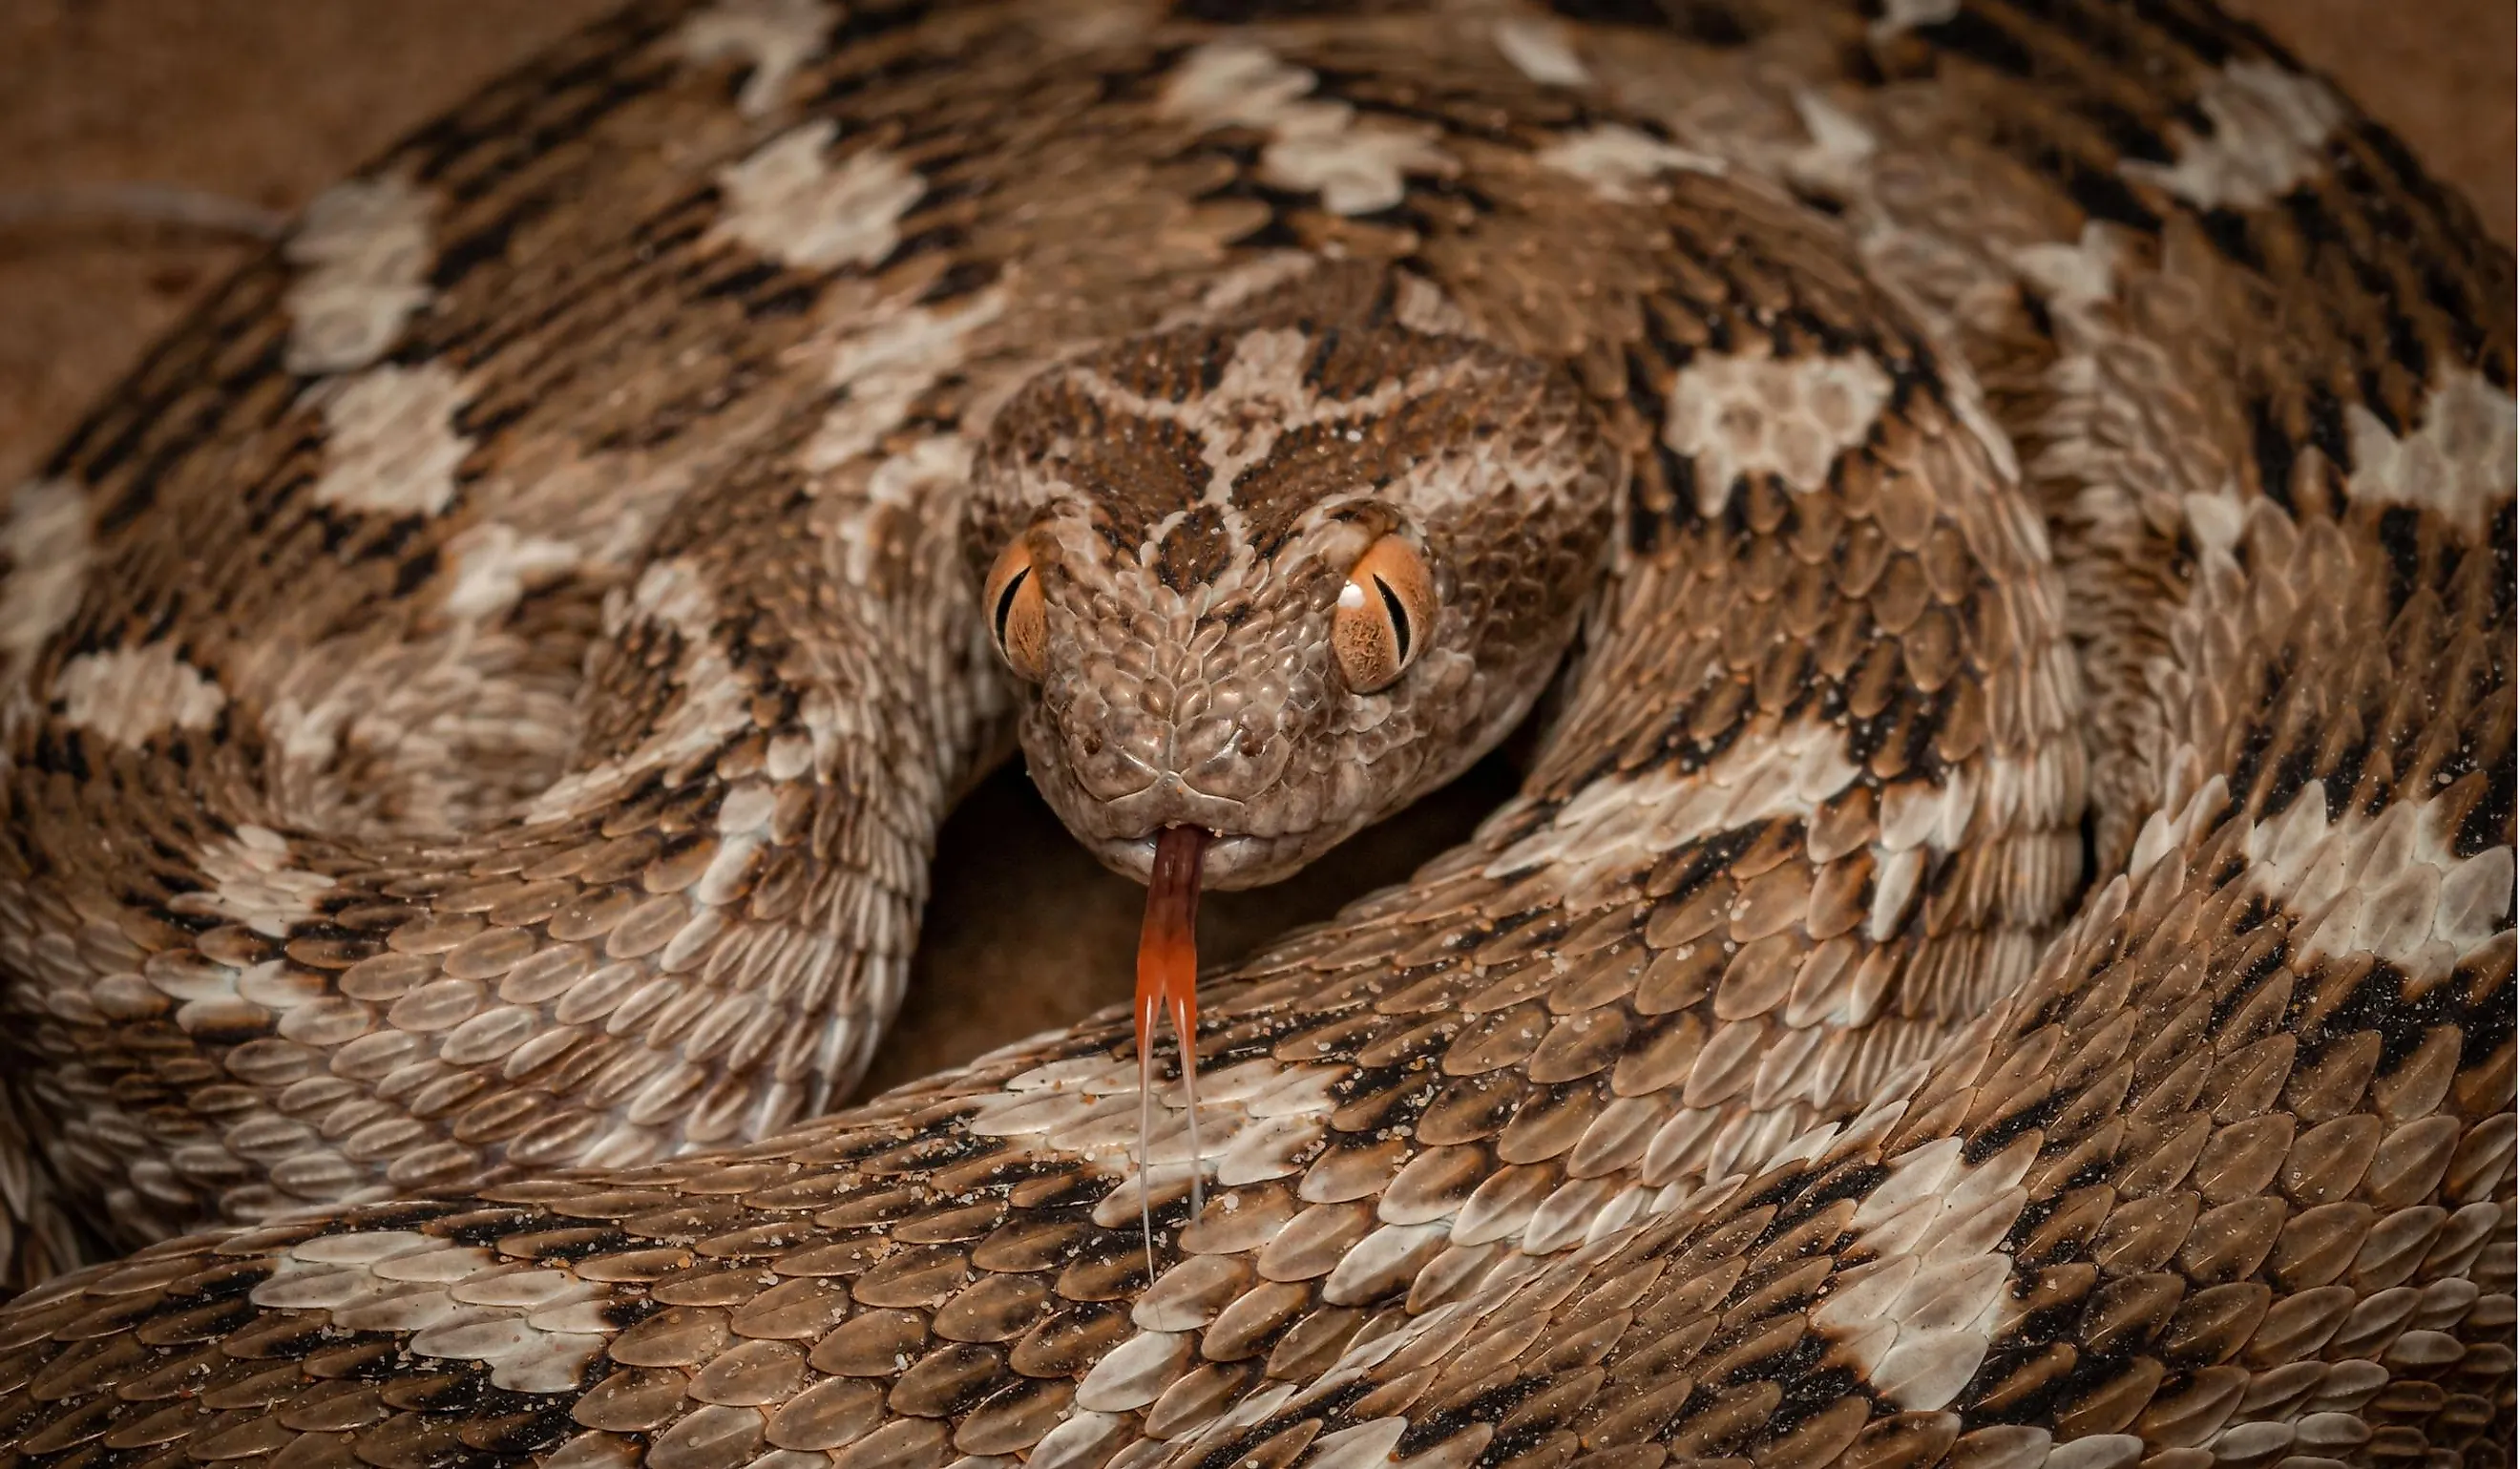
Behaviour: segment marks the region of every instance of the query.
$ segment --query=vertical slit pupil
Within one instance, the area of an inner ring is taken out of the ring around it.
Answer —
[[[1398,663],[1405,665],[1409,661],[1412,643],[1412,631],[1409,619],[1402,602],[1389,585],[1377,574],[1372,579],[1395,631]]]
[[[1007,628],[1013,600],[1030,574],[1028,567],[1012,576],[999,596],[994,611],[994,625],[996,636],[1003,649],[1006,642]]]

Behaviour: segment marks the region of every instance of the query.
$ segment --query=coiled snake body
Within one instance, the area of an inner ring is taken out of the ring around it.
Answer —
[[[0,1169],[23,1279],[100,1245],[140,1254],[46,1281],[0,1313],[0,1461],[32,1464],[855,1466],[981,1463],[2109,1466],[2508,1460],[2513,1402],[2512,266],[2382,132],[2251,33],[2182,0],[1358,6],[1103,0],[951,5],[724,0],[635,9],[489,90],[336,192],[152,358],[8,507],[0,914],[13,1124],[33,1145]],[[1013,729],[1059,815],[1110,864],[1143,874],[1158,828],[1206,826],[1211,883],[1276,875],[1456,772],[1536,706],[1545,730],[1522,791],[1457,853],[1207,982],[1195,1143],[1173,1081],[1148,1137],[1126,1019],[1101,1018],[828,1118],[897,999],[937,821]]]

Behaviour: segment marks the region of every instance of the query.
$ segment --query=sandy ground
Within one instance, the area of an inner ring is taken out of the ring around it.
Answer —
[[[12,219],[7,199],[134,181],[172,183],[286,211],[501,68],[609,6],[609,0],[9,0],[0,6],[0,485],[13,484],[148,342],[248,252],[248,246],[181,229],[138,228],[59,214]],[[1066,838],[1018,774],[1002,771],[948,824],[938,862],[936,899],[901,1023],[870,1086],[898,1082],[1127,998],[1142,888],[1104,872]],[[2514,240],[2514,6],[2511,0],[2228,0],[2349,91],[2471,200],[2499,240]],[[1203,951],[1227,958],[1289,924],[1328,914],[1342,898],[1399,876],[1460,836],[1511,787],[1510,774],[1493,761],[1448,791],[1352,843],[1291,883],[1260,893],[1212,895],[1201,922]]]

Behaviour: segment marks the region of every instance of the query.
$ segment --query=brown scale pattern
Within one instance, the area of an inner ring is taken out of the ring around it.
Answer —
[[[1151,1147],[1155,1276],[1140,1240],[1126,1026],[1111,1016],[746,1147],[180,1239],[38,1289],[0,1314],[0,1459],[10,1464],[566,1465],[1258,1464],[2155,1466],[2508,1461],[2513,1389],[2512,504],[2472,485],[2470,517],[2359,499],[2349,406],[2408,432],[2422,388],[2454,365],[2509,400],[2510,263],[2349,118],[2298,195],[2269,209],[2196,208],[2115,165],[2131,151],[2170,158],[2217,71],[2264,47],[2193,7],[1992,6],[1875,35],[1856,11],[1696,6],[1686,41],[1563,4],[1605,96],[1533,86],[1468,26],[1288,13],[1252,33],[1331,96],[1431,129],[1458,167],[1410,173],[1401,205],[1351,218],[1267,177],[1266,125],[1234,124],[1143,157],[1136,99],[1180,52],[1116,48],[1098,82],[1008,63],[1006,87],[1073,128],[1027,153],[1000,96],[900,60],[987,30],[975,9],[815,62],[930,179],[935,224],[970,261],[1022,260],[1070,289],[1023,295],[982,360],[1129,297],[1151,324],[1243,241],[1393,258],[1443,287],[1484,335],[1568,367],[1635,461],[1619,562],[1526,790],[1462,850],[1219,978],[1200,1041],[1206,1208],[1192,1219],[1178,1092]],[[1675,382],[1755,346],[1778,360],[1868,363],[1888,405],[1810,487],[1756,469],[1713,498],[1662,430]],[[535,851],[460,861],[493,898],[397,870],[433,914],[371,942],[435,966],[498,962],[495,929],[585,920],[530,878]],[[805,616],[822,586],[765,496],[694,508],[676,544],[732,559],[767,626]],[[1608,118],[1652,119],[1731,171],[1668,173],[1642,209],[1533,163],[1545,144]],[[615,849],[641,893],[697,880],[678,836],[723,797],[679,791],[631,807],[565,880]],[[1828,88],[1880,148],[1852,173],[1789,156],[1810,141],[1781,77]],[[992,153],[1041,164],[1031,215],[933,189]],[[597,666],[633,710],[685,652],[654,620]],[[1088,197],[1146,218],[1095,221],[1099,237],[1178,241],[1167,264],[1065,261]],[[2122,234],[2100,289],[2014,250],[2086,248],[2088,214]],[[1981,380],[2027,471],[2017,487],[1974,423]],[[2085,709],[2100,712],[2089,775],[2099,873],[2084,872]],[[146,1054],[172,1097],[206,1074],[163,1045]],[[931,424],[989,389],[937,385]],[[837,784],[862,792],[903,777],[887,759]],[[414,965],[392,1004],[441,1002]],[[673,113],[625,106],[622,125],[664,133]],[[2136,407],[2092,428],[2077,395]],[[766,639],[727,641],[793,679]],[[950,281],[916,250],[886,270]]]
[[[2025,1423],[2052,1427],[2057,1437],[2131,1433],[2169,1462],[2350,1452],[2374,1462],[2427,1449],[2499,1451],[2476,1436],[2509,1415],[2511,969],[2509,935],[2423,983],[2368,958],[2298,962],[2301,930],[2236,880],[2245,833],[2339,766],[2279,744],[2235,799],[2216,803],[2178,860],[2102,890],[2029,987],[1878,1135],[1742,1183],[1714,1209],[1677,1214],[1613,1247],[1580,1254],[1493,1304],[1416,1330],[1368,1370],[1299,1399],[1192,1461],[1294,1463],[1324,1427],[1405,1416],[1398,1452],[1542,1452],[1557,1444],[1617,1464],[1757,1444],[1772,1462],[2012,1461]],[[2024,1202],[2002,1240],[2014,1278],[2001,1342],[1947,1410],[1882,1414],[1846,1371],[1845,1342],[1808,1318],[1871,1264],[1859,1200],[1879,1185],[1882,1160],[1948,1134],[1979,1167],[2017,1156]],[[2377,711],[2402,702],[2389,662],[2440,666],[2439,625],[2407,617],[2372,667],[2373,683],[2313,683],[2336,708]],[[2469,629],[2508,622],[2490,553],[2470,552],[2443,576]],[[2394,747],[2455,744],[2475,725],[2462,701],[2398,732]],[[2237,1408],[2299,1417],[2228,1447],[2196,1447]],[[2507,722],[2478,754],[2508,759]]]
[[[96,484],[99,582],[129,595],[88,601],[28,676],[39,688],[78,655],[198,615],[180,652],[228,694],[220,724],[142,753],[83,732],[18,721],[7,836],[16,962],[48,988],[9,990],[26,1109],[73,1191],[114,1201],[84,1223],[115,1246],[298,1204],[586,1160],[626,1120],[625,1156],[749,1135],[823,1108],[865,1065],[912,946],[935,822],[994,741],[1003,698],[959,601],[941,605],[925,589],[955,575],[953,517],[875,519],[867,596],[830,574],[871,466],[844,466],[821,506],[798,504],[797,442],[839,395],[817,376],[782,370],[890,299],[953,311],[984,287],[928,241],[961,230],[956,158],[993,131],[1010,150],[1044,111],[1092,102],[1058,77],[1024,76],[1042,95],[990,120],[943,111],[970,22],[849,58],[837,77],[894,65],[907,78],[868,111],[922,119],[938,183],[887,269],[823,282],[804,310],[795,281],[702,244],[712,207],[694,186],[768,133],[728,111],[714,85],[657,55],[671,7],[589,33],[410,145],[376,173],[419,177],[457,202],[436,215],[438,294],[408,351],[462,364],[469,384],[464,496],[447,525],[302,508],[321,460],[320,397],[289,392],[285,262],[251,267],[66,446],[48,472]],[[603,625],[635,566],[600,560],[532,588],[491,637],[469,643],[432,614],[468,521],[582,536],[537,487],[614,483],[656,553],[684,555],[736,596],[706,631]],[[1120,260],[1031,252],[1041,282],[989,346],[1018,369],[1088,301],[1123,293],[1149,316],[1197,282],[1169,282],[1214,255],[1204,228],[1176,224],[1196,177],[1150,186],[1143,233],[1180,229],[1180,246]],[[680,706],[722,653],[755,695],[748,709],[592,815],[558,825],[497,820],[568,770],[595,766]],[[375,702],[454,663],[496,692],[545,690],[544,707],[473,709],[475,684],[309,769],[269,733],[276,706],[350,678]],[[206,885],[197,854],[250,823],[292,838],[292,864],[334,884],[285,935],[211,920],[178,899]],[[1032,138],[1043,166],[988,182],[1006,210],[1056,215],[1081,196],[1058,139]],[[421,759],[474,765],[452,805],[399,768],[452,717],[492,734]],[[953,381],[919,406],[946,425],[979,387]],[[740,870],[708,872],[729,840],[760,841]],[[692,483],[715,483],[741,503],[675,503]],[[600,218],[551,201],[595,194],[619,201]],[[713,832],[739,791],[753,832]],[[130,830],[142,856],[87,839],[99,827]],[[559,723],[559,739],[517,737],[538,716]],[[195,575],[202,543],[240,548]],[[832,738],[835,708],[868,736]]]
[[[90,735],[22,733],[10,799],[15,924],[83,936],[49,974],[69,993],[26,1015],[24,1083],[38,1116],[72,1120],[53,1159],[79,1185],[116,1199],[102,1232],[126,1243],[212,1214],[248,1219],[288,1203],[577,1159],[631,1112],[653,1138],[745,1135],[771,1115],[810,1112],[852,1068],[796,1010],[846,1016],[907,953],[928,832],[921,811],[973,741],[971,710],[934,709],[908,668],[780,666],[799,638],[832,642],[826,576],[767,493],[733,513],[710,506],[663,535],[696,560],[747,565],[750,604],[722,607],[712,633],[748,646],[751,716],[588,820],[459,845],[395,838],[395,827],[434,829],[431,812],[316,811],[258,738],[255,664],[285,617],[289,646],[350,657],[431,632],[406,589],[440,570],[435,549],[394,554],[412,526],[352,516],[320,544],[285,512],[312,478],[311,404],[284,393],[277,263],[251,270],[63,453],[59,469],[97,483],[113,578],[135,589],[168,587],[55,643],[57,660],[129,631],[200,606],[220,610],[183,648],[235,695],[218,734],[178,752],[210,769],[218,804],[204,808],[188,774]],[[758,314],[733,294],[698,312],[668,282],[676,261],[634,261],[635,241],[580,245],[568,215],[542,211],[517,242],[534,292],[559,303],[513,351],[483,333],[511,297],[469,303],[461,277],[450,280],[431,345],[489,378],[470,411],[515,426],[472,460],[493,508],[502,469],[527,476],[602,447],[628,423],[654,434],[682,414],[669,378],[614,349],[626,337],[705,347],[712,382],[742,361],[771,362],[807,324]],[[637,127],[596,144],[562,124],[585,115],[585,88],[546,87],[655,27],[652,19],[589,37],[483,99],[470,130],[446,129],[413,149],[413,167],[460,198],[483,174],[506,211],[598,168],[608,186],[679,190],[678,174],[640,180]],[[243,822],[314,823],[294,861],[333,880],[314,922],[268,934],[176,900],[201,883],[179,859]],[[591,676],[583,765],[608,756],[608,694],[615,728],[691,698],[686,634],[633,629]],[[846,749],[804,785],[764,781],[775,746],[808,738],[798,704],[818,687],[927,733],[901,750]],[[523,605],[508,629],[530,662],[574,673],[596,632],[602,573]],[[792,408],[764,393],[684,434],[678,448],[699,473],[779,427]],[[146,876],[77,835],[130,813],[160,814]],[[489,143],[519,127],[563,135],[523,181]],[[485,750],[494,799],[503,762],[528,790],[561,773],[546,753]],[[206,539],[239,548],[200,577],[162,575]],[[898,796],[852,807],[829,786],[870,788],[878,770]],[[728,839],[759,844],[746,867],[709,871]],[[834,926],[863,957],[835,966],[817,945]],[[350,792],[369,775],[352,755],[330,778]],[[456,239],[496,225],[456,212],[443,223]],[[749,804],[748,830],[715,830],[737,799]],[[578,355],[568,381],[539,366],[558,349]],[[760,927],[711,932],[710,913],[738,913]],[[723,140],[732,118],[683,103]],[[234,459],[181,453],[214,435]],[[652,64],[615,82],[626,91],[653,84]],[[922,776],[918,748],[943,753],[944,770]],[[141,512],[176,501],[194,508],[181,517]]]

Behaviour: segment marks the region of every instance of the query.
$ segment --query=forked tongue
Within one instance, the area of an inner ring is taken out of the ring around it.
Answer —
[[[1151,1217],[1151,1141],[1153,1135],[1153,1043],[1159,1017],[1169,1014],[1176,1039],[1184,1101],[1187,1108],[1192,1218],[1202,1206],[1195,1092],[1196,961],[1195,925],[1202,854],[1209,833],[1199,826],[1166,826],[1157,836],[1137,962],[1135,1029],[1141,1087],[1139,1156],[1142,1217],[1150,1279],[1154,1276]]]

